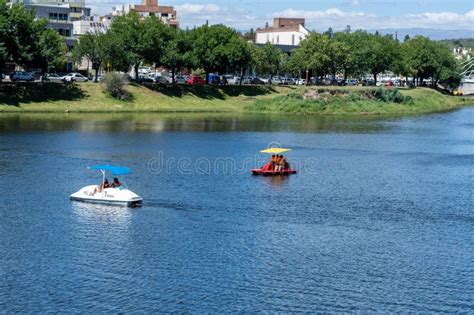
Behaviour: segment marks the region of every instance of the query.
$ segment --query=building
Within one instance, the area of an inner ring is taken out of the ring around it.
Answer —
[[[70,22],[83,19],[91,15],[91,9],[85,6],[85,0],[13,0],[9,2],[16,3],[23,3],[27,7],[34,7],[38,6],[49,7],[55,7],[60,6],[69,8],[68,19]]]
[[[158,0],[143,0],[143,3],[140,5],[121,5],[113,7],[112,15],[117,16],[125,15],[132,11],[137,13],[143,18],[151,16],[155,16],[161,19],[164,23],[174,27],[179,27],[179,21],[177,16],[177,12],[175,11],[173,6],[162,6],[158,5]]]
[[[88,18],[90,19],[85,19],[72,22],[73,24],[73,35],[77,38],[87,33],[106,33],[106,32],[110,26],[112,19],[108,16],[92,16]]]
[[[90,19],[91,9],[85,6],[85,0],[13,0],[9,3],[22,3],[26,9],[34,10],[36,18],[43,18],[48,21],[47,28],[56,30],[60,35],[64,37],[65,44],[68,46],[69,51],[72,51],[72,49],[77,42],[77,39],[74,35],[74,23]],[[69,53],[66,68],[67,71],[72,71],[74,63]]]
[[[305,19],[299,18],[283,18],[279,17],[274,19],[273,26],[269,28],[268,24],[265,28],[259,28],[256,30],[256,34],[255,43],[260,44],[271,43],[275,45],[290,46],[298,46],[301,41],[308,36],[309,32],[305,26]]]
[[[76,40],[74,37],[74,22],[84,20],[90,19],[91,9],[85,6],[85,0],[15,0],[9,2],[21,3],[28,9],[34,10],[36,17],[48,20],[47,27],[55,30],[65,38],[66,45],[71,49],[75,44]]]
[[[472,55],[472,50],[471,48],[467,48],[461,47],[458,46],[458,47],[453,48],[453,53],[456,59],[461,60],[466,58],[470,58]]]

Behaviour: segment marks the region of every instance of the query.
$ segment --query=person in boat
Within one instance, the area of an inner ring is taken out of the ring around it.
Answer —
[[[270,159],[261,169],[261,170],[266,171],[273,171],[275,169],[275,165],[276,159],[275,155],[272,155]]]
[[[282,170],[285,171],[289,170],[290,168],[290,166],[286,158],[284,156],[282,159]]]
[[[116,178],[113,178],[113,183],[111,185],[112,188],[116,188],[122,186],[122,184],[123,183],[119,182],[118,178],[114,177]]]
[[[277,155],[276,160],[276,171],[281,171],[283,167],[282,163],[284,158],[283,157],[282,155]]]
[[[104,189],[109,188],[112,186],[109,183],[107,178],[105,178],[102,184],[95,188],[92,194],[93,195],[98,192],[102,192]]]

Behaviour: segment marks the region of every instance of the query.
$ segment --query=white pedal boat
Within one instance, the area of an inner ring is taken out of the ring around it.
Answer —
[[[122,182],[121,186],[114,188],[106,188],[101,191],[95,191],[100,186],[96,185],[89,185],[84,187],[70,196],[70,199],[76,201],[114,205],[120,205],[132,207],[137,207],[141,206],[143,199],[141,197],[130,190]],[[110,171],[114,175],[123,175],[130,174],[131,170],[127,167],[104,165],[90,166],[89,169],[99,170],[103,173],[102,183],[105,179],[106,171]]]

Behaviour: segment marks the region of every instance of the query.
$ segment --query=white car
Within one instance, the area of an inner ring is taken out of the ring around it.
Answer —
[[[79,73],[70,73],[63,77],[63,78],[65,82],[88,82],[88,78]]]
[[[63,77],[58,75],[59,74],[51,73],[46,75],[45,80],[49,82],[55,82],[60,83],[64,82],[64,78]]]
[[[296,79],[295,81],[295,85],[306,85],[306,79],[299,78],[301,79]]]
[[[32,74],[28,72],[22,71],[15,71],[10,74],[10,79],[12,82],[21,81],[26,81],[31,82],[35,80]]]

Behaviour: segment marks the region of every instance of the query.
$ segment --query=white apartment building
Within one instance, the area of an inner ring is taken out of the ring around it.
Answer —
[[[309,32],[304,25],[305,25],[305,19],[295,18],[275,18],[274,21],[273,26],[271,27],[260,28],[256,30],[256,36],[255,43],[260,44],[270,43],[275,45],[298,46],[300,42],[308,36]]]

